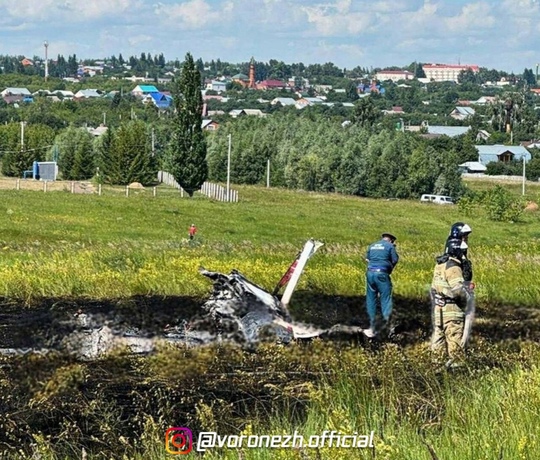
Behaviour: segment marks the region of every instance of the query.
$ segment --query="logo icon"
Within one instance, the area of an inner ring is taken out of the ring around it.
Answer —
[[[171,427],[166,430],[165,437],[165,446],[166,450],[169,454],[178,455],[183,455],[187,454],[191,452],[193,448],[193,435],[190,429],[185,427]]]

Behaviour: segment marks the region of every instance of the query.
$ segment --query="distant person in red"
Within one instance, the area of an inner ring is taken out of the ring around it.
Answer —
[[[189,229],[189,239],[192,240],[193,240],[197,231],[195,224],[191,224],[190,228]]]

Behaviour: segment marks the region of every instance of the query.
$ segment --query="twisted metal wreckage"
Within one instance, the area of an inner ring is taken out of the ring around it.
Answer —
[[[201,308],[201,314],[168,327],[156,334],[136,328],[119,325],[114,318],[79,311],[68,322],[68,333],[38,347],[2,347],[0,339],[0,355],[14,356],[32,353],[66,352],[83,359],[95,359],[118,347],[123,347],[136,354],[151,353],[159,343],[170,343],[194,346],[226,341],[238,343],[245,346],[251,346],[263,341],[273,341],[288,343],[297,340],[308,340],[318,337],[325,338],[363,336],[363,329],[357,326],[336,325],[329,329],[321,329],[294,321],[289,314],[288,306],[307,262],[323,244],[310,238],[271,293],[249,280],[237,270],[233,270],[228,275],[200,268],[199,273],[213,281],[213,292]],[[474,315],[474,298],[467,307],[467,321],[463,341],[468,341]],[[285,287],[281,300],[276,296]]]
[[[25,355],[31,353],[45,354],[52,352],[66,352],[84,359],[94,359],[118,347],[123,347],[136,354],[145,354],[153,351],[159,343],[167,342],[192,346],[202,345],[222,341],[228,341],[250,346],[262,341],[269,340],[287,343],[294,340],[309,339],[325,335],[337,330],[318,329],[292,321],[288,309],[289,302],[309,258],[321,247],[322,243],[309,239],[283,276],[272,293],[250,281],[237,270],[233,270],[228,275],[200,268],[199,273],[213,281],[213,291],[209,298],[201,307],[201,313],[188,321],[183,319],[178,325],[169,326],[159,333],[150,333],[141,329],[122,325],[114,316],[78,311],[67,319],[62,320],[62,326],[66,334],[56,334],[50,339],[31,346],[7,346],[0,341],[0,355],[9,356]],[[276,295],[285,285],[285,289],[280,301]]]

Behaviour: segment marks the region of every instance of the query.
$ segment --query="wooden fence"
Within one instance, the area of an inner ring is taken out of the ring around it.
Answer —
[[[218,184],[210,182],[203,182],[200,192],[212,199],[224,202],[238,202],[238,190],[229,189],[228,195],[226,188]],[[184,191],[171,174],[164,171],[158,171],[158,181],[175,188],[179,189],[182,197],[184,196]]]

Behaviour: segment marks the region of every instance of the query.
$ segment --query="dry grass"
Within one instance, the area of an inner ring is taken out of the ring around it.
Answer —
[[[5,190],[30,190],[43,191],[46,185],[48,191],[62,191],[64,190],[69,191],[71,186],[71,181],[59,181],[49,182],[39,181],[32,179],[24,179],[14,178],[0,177],[0,189]]]

